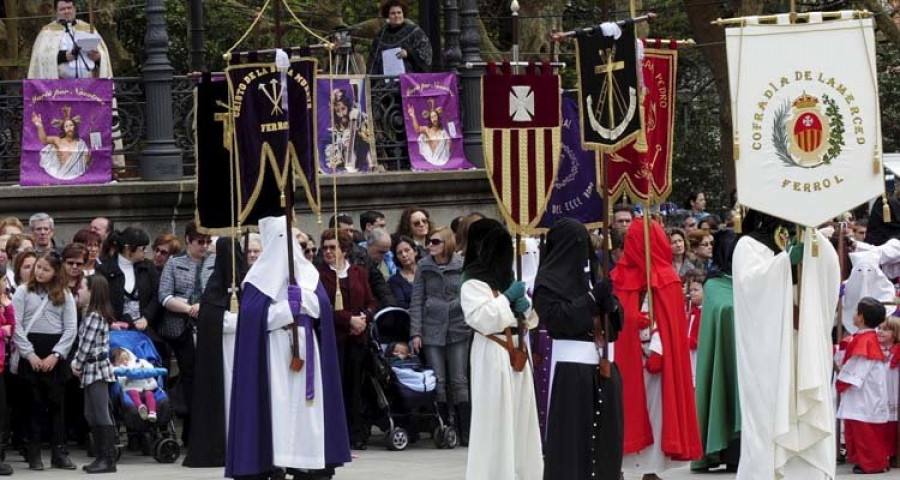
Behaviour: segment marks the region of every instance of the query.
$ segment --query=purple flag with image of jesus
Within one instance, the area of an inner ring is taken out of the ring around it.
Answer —
[[[454,73],[418,73],[401,75],[400,79],[403,114],[411,168],[418,171],[468,169],[474,168],[466,159],[464,153],[462,125],[460,120],[457,78]]]
[[[20,172],[20,186],[74,185],[108,183],[112,178],[112,112],[113,84],[111,79],[50,79],[44,80],[23,80],[24,115],[22,138],[22,150]]]

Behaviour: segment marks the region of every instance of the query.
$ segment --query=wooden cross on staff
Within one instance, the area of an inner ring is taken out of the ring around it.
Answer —
[[[615,47],[610,48],[603,50],[599,51],[600,59],[606,57],[607,63],[595,66],[595,74],[600,75],[606,74],[609,117],[610,126],[611,130],[615,128],[614,111],[614,84],[615,86],[614,72],[625,68],[625,61],[615,61]]]

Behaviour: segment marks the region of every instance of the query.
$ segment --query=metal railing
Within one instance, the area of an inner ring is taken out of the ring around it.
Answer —
[[[370,98],[378,162],[384,169],[390,171],[410,169],[398,77],[372,76],[370,80]],[[126,171],[136,174],[140,154],[146,137],[147,119],[146,101],[142,79],[138,77],[114,78],[116,106],[113,112],[113,138],[121,141],[113,154],[124,156]],[[22,146],[23,108],[22,81],[0,81],[0,184],[18,183]],[[172,91],[174,135],[177,147],[182,151],[183,173],[187,178],[195,174],[193,126],[193,89],[197,78],[179,76],[174,78]]]

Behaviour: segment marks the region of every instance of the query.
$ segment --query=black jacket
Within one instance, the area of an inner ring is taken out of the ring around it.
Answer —
[[[158,300],[159,275],[153,262],[148,259],[134,265],[135,280],[138,290],[140,310],[150,325],[155,325],[161,316],[162,308]],[[118,265],[118,256],[114,255],[97,267],[96,273],[105,277],[109,283],[112,306],[116,316],[117,320],[127,322],[130,326],[135,319],[127,318],[123,315],[126,291],[124,286],[125,280],[124,275]]]

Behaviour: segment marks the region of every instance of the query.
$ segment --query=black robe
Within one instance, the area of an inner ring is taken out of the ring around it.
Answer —
[[[377,75],[383,75],[383,64],[382,51],[394,48],[401,48],[407,51],[407,57],[403,59],[406,73],[421,73],[430,71],[432,59],[432,51],[430,42],[426,33],[420,27],[407,20],[399,26],[395,27],[386,24],[375,40],[371,49],[370,73]]]
[[[232,238],[220,237],[216,244],[216,257],[214,270],[203,293],[197,326],[197,332],[192,407],[192,426],[189,445],[183,465],[187,467],[204,468],[225,466],[226,439],[225,424],[225,395],[222,339],[223,335],[223,316],[230,306],[233,270],[232,265]],[[236,256],[238,280],[235,284],[239,285],[244,273],[244,263],[239,246]]]
[[[624,424],[621,378],[616,364],[611,363],[611,378],[599,378],[597,365],[565,362],[555,364],[548,415],[545,448],[544,480],[568,479],[575,480],[603,479],[618,480],[621,469],[623,452]],[[607,312],[612,318],[609,338],[614,341],[616,332],[621,327],[621,321],[617,316],[620,310],[607,281],[591,291],[588,286],[594,282],[594,269],[588,233],[582,225],[570,219],[560,219],[548,234],[535,282],[533,306],[552,339],[594,343],[594,316]],[[588,272],[584,271],[586,265],[590,265]]]

